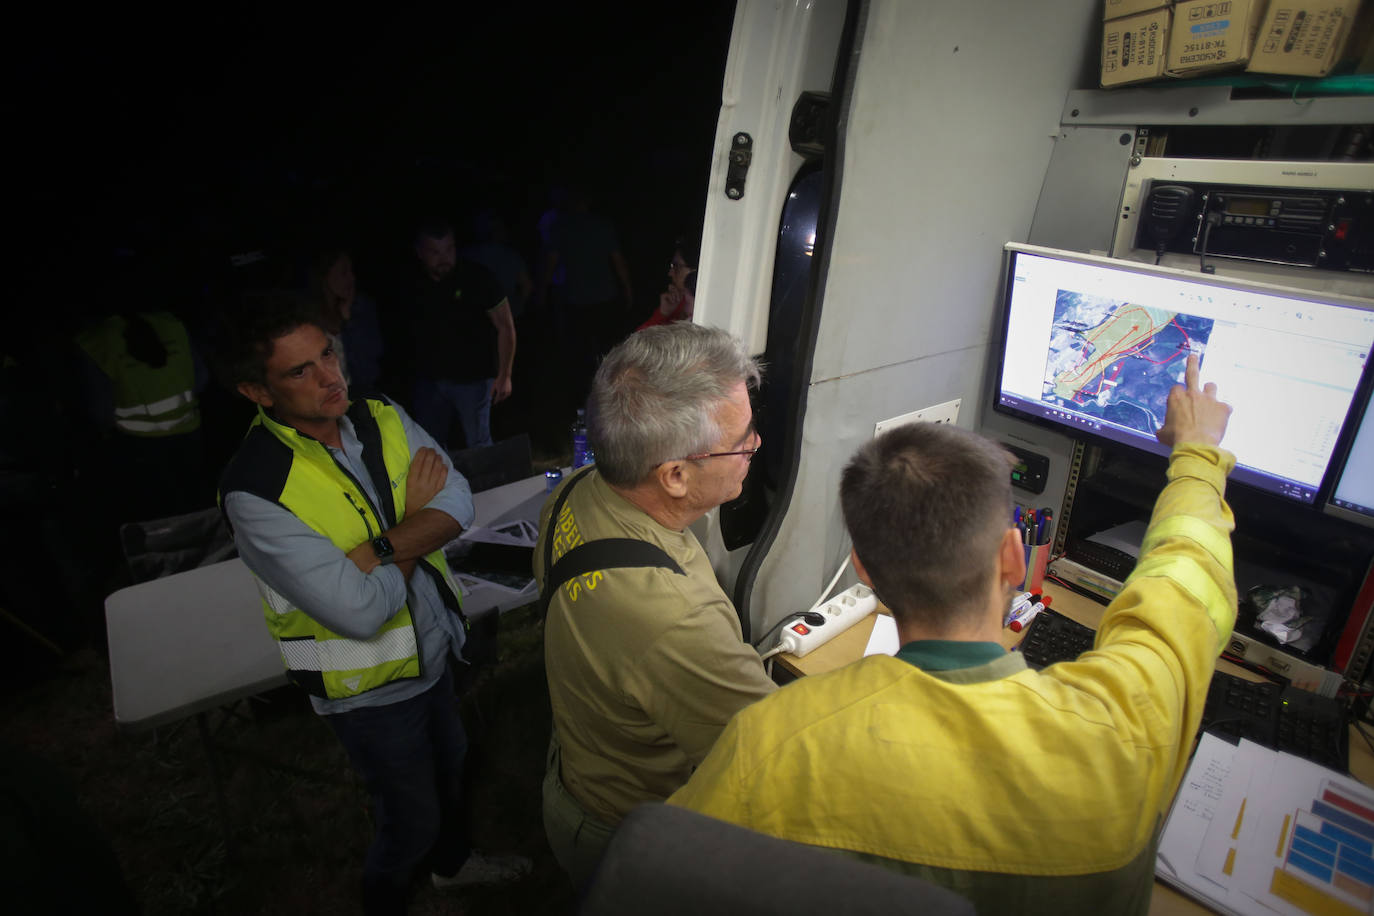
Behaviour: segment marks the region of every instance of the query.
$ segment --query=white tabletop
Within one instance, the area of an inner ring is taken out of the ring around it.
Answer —
[[[120,589],[106,599],[107,628],[115,719],[120,726],[135,729],[156,727],[288,683],[278,648],[266,629],[257,588],[246,566],[238,558]],[[473,495],[477,525],[492,526],[525,517],[537,523],[545,484],[542,474]],[[537,591],[531,587],[529,596],[478,588],[464,598],[464,610],[470,617],[493,609],[506,610],[528,603]]]

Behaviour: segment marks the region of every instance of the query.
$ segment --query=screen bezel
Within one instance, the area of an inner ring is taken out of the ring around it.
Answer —
[[[1126,260],[1020,243],[1009,242],[1003,246],[1000,328],[993,357],[996,365],[992,401],[993,411],[1070,437],[1115,449],[1127,449],[1166,460],[1170,450],[1165,446],[1124,435],[1120,438],[1096,432],[1093,428],[1059,421],[1003,402],[1003,377],[1006,361],[1016,260],[1018,253],[1161,278],[1204,283],[1227,289],[1288,297],[1323,305],[1347,306],[1362,311],[1374,311],[1374,301],[1342,294],[1275,285]],[[1282,491],[1270,483],[1275,477],[1237,465],[1230,480],[1296,506],[1322,511],[1335,482],[1340,444],[1339,438],[1316,488],[1294,481],[1294,487],[1308,490],[1309,495]],[[1349,425],[1361,392],[1358,385],[1342,427],[1342,433]],[[1368,378],[1374,358],[1367,358],[1360,385]]]
[[[1321,509],[1325,514],[1368,527],[1374,528],[1374,516],[1366,515],[1334,504],[1336,487],[1347,466],[1356,436],[1374,399],[1374,357],[1367,359],[1363,375],[1346,422],[1337,441],[1328,470],[1328,480],[1321,497]]]

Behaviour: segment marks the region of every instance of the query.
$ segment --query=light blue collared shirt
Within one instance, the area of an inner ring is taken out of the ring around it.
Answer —
[[[236,546],[247,567],[280,594],[330,630],[351,638],[369,638],[408,602],[415,629],[421,664],[421,677],[388,684],[353,697],[337,699],[310,698],[318,714],[332,714],[363,707],[387,705],[414,697],[431,687],[443,673],[450,649],[457,656],[466,638],[459,620],[444,604],[432,577],[417,568],[408,583],[397,566],[385,565],[366,575],[326,537],[312,529],[281,505],[238,490],[224,496],[224,509],[233,527]],[[465,529],[471,526],[475,515],[468,481],[453,467],[445,451],[398,405],[393,405],[402,421],[412,458],[420,447],[434,447],[449,470],[444,488],[424,507],[444,511]],[[327,447],[334,458],[355,477],[375,507],[380,501],[362,459],[363,447],[348,416],[340,418],[341,448]]]

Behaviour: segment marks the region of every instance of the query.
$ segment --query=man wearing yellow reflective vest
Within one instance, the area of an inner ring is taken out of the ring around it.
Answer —
[[[829,674],[804,678],[737,714],[693,778],[668,801],[784,839],[838,850],[940,883],[968,897],[982,914],[1144,913],[1149,907],[1157,830],[1185,769],[1217,657],[1229,638],[1237,610],[1229,536],[1234,521],[1222,495],[1234,457],[1218,449],[1231,409],[1198,384],[1198,360],[1189,357],[1185,385],[1172,390],[1159,440],[1172,448],[1167,484],[1156,504],[1137,567],[1105,614],[1092,652],[1036,673],[998,643],[1012,587],[1025,573],[1018,529],[1010,528],[1009,457],[994,443],[970,432],[926,423],[901,427],[863,446],[845,469],[840,491],[857,573],[893,611],[903,646],[896,657],[874,656]]]
[[[86,357],[85,398],[94,427],[105,438],[103,469],[111,472],[105,491],[117,504],[118,522],[152,519],[202,509],[210,504],[212,492],[204,467],[198,392],[203,386],[203,371],[184,323],[167,311],[141,311],[131,307],[86,325],[74,339]]]
[[[485,883],[519,876],[522,863],[471,854],[459,800],[467,739],[457,710],[450,656],[460,659],[467,625],[441,547],[473,521],[469,486],[434,442],[400,407],[381,398],[350,402],[337,351],[306,304],[286,293],[251,297],[222,334],[221,371],[260,410],[221,479],[222,504],[242,557],[259,583],[269,630],[278,641],[290,678],[309,692],[314,709],[330,723],[374,798],[376,832],[363,871],[363,903],[367,913],[403,913],[412,873],[425,863],[439,886]]]

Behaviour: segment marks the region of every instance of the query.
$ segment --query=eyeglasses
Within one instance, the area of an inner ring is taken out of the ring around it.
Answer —
[[[698,460],[715,457],[741,456],[747,456],[752,457],[758,451],[761,446],[756,446],[749,449],[721,452],[696,454],[685,456],[684,460]]]
[[[698,453],[685,456],[682,460],[698,460],[715,457],[747,456],[751,459],[761,446],[761,438],[756,438],[758,434],[752,421],[744,439],[754,438],[757,444],[751,448],[718,452]]]

